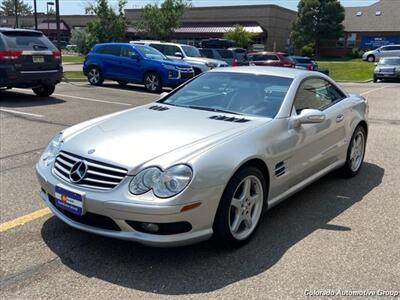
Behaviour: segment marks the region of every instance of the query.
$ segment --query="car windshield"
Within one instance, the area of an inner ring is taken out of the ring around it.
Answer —
[[[143,56],[149,59],[161,60],[165,60],[167,59],[162,53],[155,49],[151,47],[144,46],[138,45],[136,43],[135,47]]]
[[[183,51],[185,52],[186,56],[191,57],[202,57],[200,52],[197,48],[190,46],[182,46]]]
[[[400,65],[400,58],[386,58],[382,59],[379,63],[381,65]]]
[[[191,108],[196,109],[230,113],[242,115],[249,115],[273,118],[279,110],[293,79],[288,78],[273,76],[240,73],[220,72],[208,72],[195,79],[165,98],[160,100],[159,102],[171,105]]]

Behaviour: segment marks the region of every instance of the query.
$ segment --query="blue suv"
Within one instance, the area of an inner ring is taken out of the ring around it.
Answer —
[[[101,85],[105,79],[117,81],[121,85],[125,85],[131,83],[143,84],[148,91],[153,92],[158,92],[164,87],[174,87],[178,86],[194,76],[194,71],[191,66],[183,62],[170,60],[157,50],[151,47],[140,45],[134,45],[126,43],[106,43],[96,45],[87,56],[83,66],[83,71],[90,84],[95,85]]]

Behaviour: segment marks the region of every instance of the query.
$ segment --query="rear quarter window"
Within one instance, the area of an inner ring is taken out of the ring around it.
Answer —
[[[25,32],[11,31],[9,32],[3,32],[3,37],[5,42],[10,49],[23,50],[53,50],[57,48],[42,34],[35,32]]]
[[[120,55],[120,47],[118,46],[114,46],[110,45],[108,46],[102,46],[97,49],[96,53],[100,54],[104,54],[118,56]]]
[[[205,57],[210,58],[214,58],[213,51],[209,49],[201,49],[199,50],[202,56]]]

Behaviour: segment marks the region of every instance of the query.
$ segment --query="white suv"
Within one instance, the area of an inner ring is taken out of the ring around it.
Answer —
[[[374,50],[366,52],[364,54],[362,58],[368,62],[372,62],[379,61],[380,58],[387,57],[395,57],[399,56],[400,58],[400,45],[386,45],[388,46],[383,46]]]
[[[141,40],[137,41],[132,41],[129,43],[135,44],[139,44],[149,46],[155,48],[166,56],[171,59],[178,60],[183,60],[187,63],[192,66],[196,75],[210,70],[217,67],[227,67],[228,65],[226,62],[219,60],[207,58],[202,56],[199,50],[195,47],[188,45],[156,41]]]

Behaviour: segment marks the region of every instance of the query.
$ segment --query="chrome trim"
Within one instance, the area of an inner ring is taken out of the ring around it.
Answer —
[[[56,73],[60,71],[58,70],[43,70],[39,71],[20,71],[21,74],[32,74],[47,73]]]

